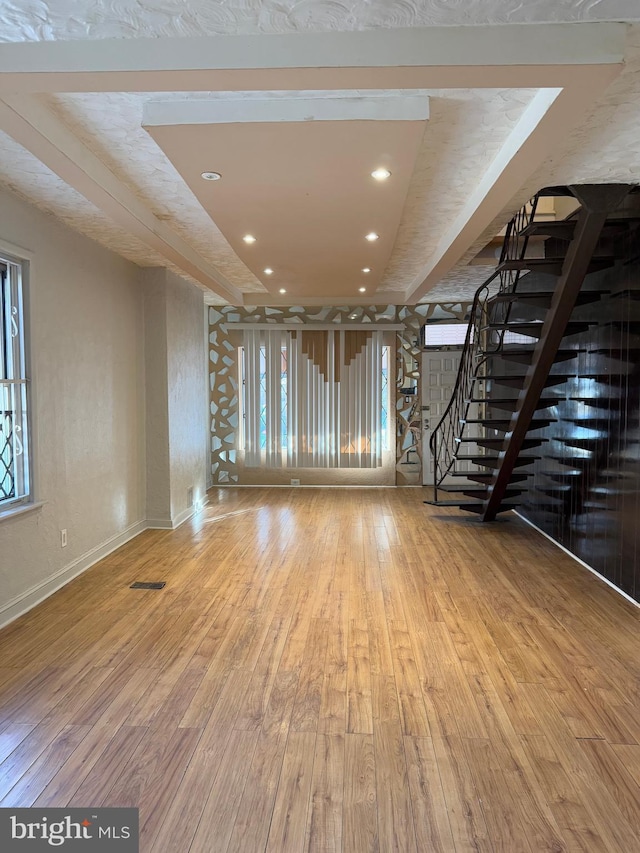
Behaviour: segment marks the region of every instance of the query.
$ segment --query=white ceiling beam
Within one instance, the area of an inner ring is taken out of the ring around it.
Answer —
[[[578,26],[567,24],[379,29],[358,32],[298,33],[275,35],[217,35],[212,37],[115,39],[3,43],[0,52],[0,72],[13,71],[27,73],[66,71],[81,72],[286,68],[432,66],[479,66],[488,63],[502,65],[611,63],[619,60],[620,38],[626,27],[615,23],[585,23]]]
[[[323,121],[426,121],[429,117],[429,100],[427,96],[417,97],[398,95],[381,97],[307,98],[272,98],[225,100],[185,100],[165,102],[151,101],[144,104],[143,127],[185,125],[203,125],[233,123],[265,123]]]
[[[138,197],[42,103],[35,96],[7,97],[0,101],[0,126],[3,130],[40,160],[43,164],[113,219],[113,221],[157,251],[165,258],[221,297],[238,303],[241,299],[241,292],[234,286],[212,265],[203,260],[200,254],[152,213]]]
[[[614,23],[390,29],[342,33],[300,33],[281,35],[225,36],[194,38],[123,39],[94,41],[6,43],[0,45],[0,92],[118,91],[188,91],[362,88],[431,88],[505,85],[504,68],[511,69],[507,84],[513,87],[563,85],[563,71],[580,66],[619,63],[623,58],[626,25]]]
[[[81,72],[0,73],[0,94],[58,93],[145,92],[204,92],[369,90],[400,89],[537,88],[569,85],[579,79],[580,71],[589,65],[553,65],[538,64],[519,66],[490,65],[482,66],[449,66],[338,68],[313,68],[246,70],[161,71]]]
[[[588,109],[621,70],[621,66],[595,66],[582,69],[581,82],[564,89],[543,89],[538,92],[507,139],[497,156],[482,177],[461,213],[456,218],[421,271],[405,294],[405,301],[411,304],[419,301],[461,260],[468,250],[507,207],[526,181],[550,156],[559,154],[570,141],[569,132],[587,113]]]

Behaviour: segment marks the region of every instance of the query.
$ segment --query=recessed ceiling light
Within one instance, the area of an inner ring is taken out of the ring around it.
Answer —
[[[363,292],[362,293],[366,292],[366,287],[360,287],[359,290],[359,292]]]
[[[391,172],[387,169],[382,167],[374,170],[371,175],[375,180],[379,181],[383,181],[387,179],[391,176]]]
[[[370,233],[366,235],[365,239],[371,242],[375,241],[375,240],[379,239],[379,235],[378,234],[374,232],[370,232]]]
[[[284,294],[286,293],[286,289],[284,288],[280,288],[279,291],[279,293]]]
[[[371,271],[371,269],[367,267],[368,268],[363,268],[362,271],[364,273],[370,273]]]
[[[217,172],[211,171],[206,171],[200,174],[203,180],[210,181],[215,181],[220,180],[221,174]]]
[[[252,244],[256,242],[256,238],[252,235],[248,234],[242,237],[243,241],[248,244]]]
[[[267,275],[272,275],[273,273],[273,269],[268,267],[264,269],[264,273]]]

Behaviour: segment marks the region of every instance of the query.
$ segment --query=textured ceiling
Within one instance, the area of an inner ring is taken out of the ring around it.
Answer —
[[[111,219],[83,196],[70,187],[29,152],[0,130],[0,182],[18,195],[34,204],[46,213],[57,216],[70,226],[80,231],[110,249],[143,266],[166,265],[164,259],[143,243],[113,223]]]
[[[489,165],[534,93],[528,90],[417,90],[418,96],[430,96],[431,114],[418,156],[395,248],[382,285],[383,290],[402,291],[417,276],[425,255],[437,245],[449,220],[464,202],[477,175]],[[48,96],[42,98],[76,135],[163,220],[245,292],[263,292],[264,288],[250,270],[243,264],[149,134],[141,127],[143,106],[150,99],[169,101],[184,98],[253,98],[266,93],[235,93],[162,93],[158,95],[131,93],[91,93]],[[51,171],[37,177],[36,161],[14,143],[0,152],[0,170],[11,177],[16,190],[53,210],[56,196],[60,199],[61,214],[65,217],[76,209],[78,193],[67,187]],[[114,242],[102,239],[105,216],[87,202],[79,207],[77,219],[67,221],[73,225],[84,223],[84,232],[114,249]],[[161,263],[160,257],[146,249],[137,261],[145,265]],[[24,155],[34,161],[24,175]],[[344,97],[359,97],[362,92],[344,91]],[[275,99],[292,93],[268,93]],[[135,260],[135,252],[126,255]],[[312,93],[300,92],[302,98]]]
[[[484,281],[486,274],[481,267],[464,266],[502,227],[509,217],[541,187],[576,183],[640,183],[640,25],[629,27],[624,69],[602,98],[597,101],[583,123],[570,134],[554,155],[526,181],[508,208],[493,222],[469,250],[461,263],[441,280],[429,294],[428,299],[469,298]]]
[[[430,117],[416,165],[396,243],[382,286],[386,290],[403,290],[418,276],[425,257],[434,251],[452,219],[465,203],[478,175],[483,173],[495,157],[534,93],[528,90],[437,90],[430,93]]]
[[[159,0],[143,3],[138,0],[5,0],[2,4],[2,29],[0,39],[7,41],[24,41],[216,35],[229,34],[284,33],[311,31],[350,31],[384,27],[450,26],[523,23],[640,20],[640,3],[636,0],[493,0],[474,2],[468,0],[312,0],[226,0],[217,3],[206,0]]]
[[[222,273],[244,291],[263,292],[263,286],[233,252],[222,235],[173,166],[142,126],[143,103],[151,99],[149,94],[125,93],[80,94],[48,96],[44,98],[65,123],[111,170],[118,177],[144,201],[157,217],[169,224],[173,230],[190,243],[204,259],[216,265]],[[187,97],[192,93],[164,93],[156,99],[168,100]]]
[[[589,181],[596,183],[634,183],[640,181],[640,26],[629,27],[624,67],[621,74],[611,85],[604,96],[594,104],[590,114],[569,136],[565,143],[546,164],[544,173],[549,175],[549,184],[573,183]],[[640,1],[636,5],[640,10]]]
[[[223,2],[171,0],[50,0],[1,0],[0,42],[326,31],[404,27],[616,20],[640,20],[640,0],[527,0],[523,2],[451,0],[362,0],[353,3],[342,0],[227,0]],[[400,295],[421,273],[425,260],[444,239],[449,226],[470,196],[478,176],[486,171],[531,101],[534,89],[432,89],[413,92],[430,99],[430,119],[419,151],[394,249],[381,288]],[[140,199],[154,216],[195,249],[199,256],[246,294],[264,294],[264,288],[234,252],[142,124],[143,105],[150,100],[292,97],[292,92],[115,93],[38,95],[39,99]],[[464,263],[502,227],[510,212],[541,186],[555,183],[620,181],[640,183],[640,147],[637,143],[640,120],[640,26],[630,26],[625,69],[581,123],[519,190],[515,197],[468,250],[461,264],[446,274],[424,300],[468,299],[486,275],[486,267],[467,267]],[[182,270],[117,224],[14,141],[0,132],[0,181],[31,202],[140,265],[166,265],[188,278]],[[298,92],[294,97],[336,97],[336,92]],[[343,90],[341,96],[359,98],[364,92]]]

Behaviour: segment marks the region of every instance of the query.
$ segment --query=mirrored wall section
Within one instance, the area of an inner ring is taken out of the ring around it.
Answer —
[[[261,307],[209,306],[210,475],[212,485],[420,485],[422,481],[422,378],[421,374],[422,330],[425,325],[464,324],[469,303],[451,302],[409,306]],[[337,423],[332,400],[344,410],[343,420],[352,426],[338,437],[339,425],[327,430],[342,447],[341,462],[324,465],[292,465],[291,446],[304,447],[304,436],[286,437],[293,418],[293,403],[299,409],[301,399],[307,399],[312,410],[309,417]],[[260,370],[260,353],[252,363],[252,392],[248,398],[245,354],[246,328],[260,329],[263,340],[274,339],[274,332],[281,331],[279,357],[273,357],[273,344],[264,343],[264,370]],[[316,377],[316,392],[307,394],[296,371],[305,360],[293,355],[301,345],[310,367],[324,379],[339,380],[341,387],[320,396]],[[372,414],[380,437],[376,464],[371,465],[371,439],[364,428],[354,434],[353,423],[358,417],[358,406],[354,406],[355,387],[363,400],[363,409]],[[248,466],[246,456],[248,410],[255,421],[253,426],[254,442],[262,440],[268,465],[257,463],[255,451]],[[358,360],[370,359],[374,338],[379,367],[358,368]],[[376,390],[372,401],[364,390],[370,387]],[[320,413],[312,409],[315,404],[326,407]],[[335,351],[326,349],[330,338]],[[304,330],[305,335],[296,335],[296,329]],[[271,367],[267,369],[267,348]]]

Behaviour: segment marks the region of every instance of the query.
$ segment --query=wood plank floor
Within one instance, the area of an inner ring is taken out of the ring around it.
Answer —
[[[487,526],[460,512],[424,506],[418,489],[227,489],[212,491],[208,508],[176,531],[147,531],[0,633],[0,806],[135,806],[140,808],[141,850],[156,853],[363,851],[431,853],[570,851],[629,853],[640,850],[640,612],[515,517]],[[135,580],[167,582],[163,591],[130,590]]]

